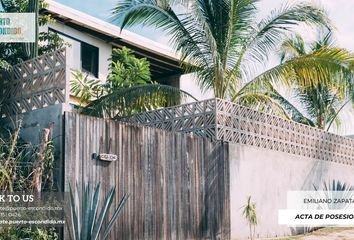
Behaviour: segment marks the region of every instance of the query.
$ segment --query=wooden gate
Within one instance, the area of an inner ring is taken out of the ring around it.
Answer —
[[[119,122],[106,120],[70,113],[65,113],[65,187],[68,191],[68,183],[76,181],[80,184],[90,182],[101,182],[103,186],[103,193],[107,192],[111,186],[117,185],[116,205],[126,191],[130,196],[122,214],[116,224],[110,239],[229,239],[230,230],[228,145],[224,143],[213,143],[206,139],[185,134],[169,132],[152,128],[128,125]],[[105,162],[93,158],[94,154],[107,153],[118,155],[118,160],[114,162]]]

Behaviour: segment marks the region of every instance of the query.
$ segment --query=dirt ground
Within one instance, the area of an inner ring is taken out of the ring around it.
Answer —
[[[354,228],[325,228],[303,235],[290,237],[282,238],[277,238],[273,240],[318,240],[316,239],[323,240],[354,240]]]
[[[314,240],[318,239],[329,240],[354,240],[354,229],[340,231],[340,228],[338,231],[329,233],[323,233],[323,235],[311,235],[300,238],[302,240]]]

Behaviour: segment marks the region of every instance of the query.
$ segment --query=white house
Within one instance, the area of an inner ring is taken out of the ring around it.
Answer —
[[[190,93],[194,96],[199,99],[207,98],[211,96],[210,94],[202,94],[197,84],[196,80],[189,75],[183,75],[183,71],[180,66],[178,56],[168,47],[126,30],[121,31],[119,27],[91,16],[82,12],[58,3],[54,1],[48,1],[48,5],[47,9],[42,10],[40,14],[49,14],[57,21],[40,30],[55,32],[69,44],[70,66],[71,70],[79,70],[84,71],[101,80],[105,81],[108,74],[111,54],[113,48],[126,46],[134,51],[137,57],[144,57],[150,62],[152,78],[160,83],[177,87]]]

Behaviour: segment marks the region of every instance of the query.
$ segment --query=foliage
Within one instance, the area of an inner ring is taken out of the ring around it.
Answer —
[[[279,107],[288,118],[296,121],[323,129],[327,126],[329,128],[334,121],[339,127],[340,121],[338,114],[348,102],[352,101],[353,97],[353,71],[354,55],[347,50],[336,47],[330,30],[325,35],[321,34],[318,40],[308,45],[307,46],[301,36],[296,35],[285,40],[281,46],[280,57],[283,64],[289,61],[297,61],[306,57],[323,56],[327,56],[329,61],[340,63],[340,66],[331,66],[324,62],[322,64],[324,67],[322,71],[314,66],[314,70],[311,76],[317,83],[312,84],[307,86],[303,83],[306,81],[300,62],[304,63],[300,60],[298,67],[289,69],[289,74],[283,74],[295,79],[292,89],[292,93],[299,104],[301,108],[297,108],[288,100],[277,91],[273,83],[265,83],[262,88],[256,88],[248,92],[254,93],[268,98],[268,105],[276,103]],[[343,67],[348,70],[341,69]]]
[[[256,204],[252,202],[251,201],[251,196],[248,196],[246,205],[243,206],[243,214],[246,220],[248,221],[250,234],[250,239],[252,240],[254,236],[255,230],[255,226],[258,224],[256,210]],[[253,226],[253,230],[252,232],[252,228]]]
[[[55,230],[55,228],[40,228],[32,227],[34,228],[26,227],[12,227],[10,228],[6,228],[0,229],[0,239],[3,240],[16,240],[21,239],[42,240],[57,240],[59,239],[58,235]]]
[[[25,191],[31,189],[31,179],[34,167],[33,165],[37,157],[38,151],[37,147],[22,141],[19,137],[22,125],[22,121],[19,121],[15,130],[13,131],[0,129],[0,191]],[[44,189],[48,191],[53,190],[52,181],[52,173],[54,166],[54,147],[52,142],[50,142],[45,152],[44,166],[45,166],[44,172],[42,177]]]
[[[70,81],[71,88],[71,92],[74,96],[78,98],[80,106],[85,106],[91,102],[92,101],[99,98],[104,95],[105,91],[100,80],[92,78],[90,78],[88,73],[84,73],[80,71],[73,71],[72,74],[73,78],[71,82]]]
[[[23,189],[21,176],[17,167],[20,162],[27,157],[27,154],[31,154],[29,150],[30,146],[26,144],[22,144],[22,145],[18,143],[19,136],[21,125],[13,132],[7,132],[0,137],[0,187],[1,191],[11,191]]]
[[[320,191],[320,195],[323,192],[324,196],[321,195],[319,196],[328,199],[351,199],[354,197],[353,190],[354,192],[354,187],[338,180],[333,180],[328,182],[323,182],[322,188],[320,190],[318,187],[314,186],[315,191]],[[340,203],[338,203],[334,201],[331,202],[321,203],[320,204],[319,208],[324,209],[341,209],[341,210],[345,209],[351,205],[351,204],[346,202]]]
[[[196,99],[186,92],[175,87],[159,84],[145,84],[127,88],[123,88],[118,90],[114,90],[108,94],[94,101],[86,107],[84,111],[85,113],[96,116],[114,119],[118,119],[122,117],[159,108],[163,106],[169,106],[178,105],[182,98],[189,97]]]
[[[69,184],[70,197],[71,228],[69,228],[70,239],[77,240],[87,240],[108,239],[109,234],[118,218],[118,217],[128,198],[128,194],[124,194],[117,207],[113,212],[105,228],[103,230],[103,224],[108,217],[110,209],[116,193],[116,187],[112,187],[101,204],[100,199],[100,192],[101,186],[99,183],[94,187],[88,183],[82,191],[81,198],[79,195],[78,185],[76,184],[75,192]],[[99,210],[99,205],[102,208]]]
[[[0,134],[0,191],[29,191],[31,188],[31,178],[33,171],[33,163],[36,157],[37,152],[37,148],[29,144],[22,141],[19,137],[21,129],[21,121],[19,121],[15,130],[12,131],[1,129]],[[54,228],[21,227],[0,228],[0,239],[7,240],[23,239],[44,240],[57,240],[58,236]],[[51,142],[46,150],[45,155],[43,181],[44,189],[49,191],[52,190],[52,173],[54,161],[54,148]]]
[[[133,55],[133,51],[125,47],[121,49],[113,49],[109,76],[107,78],[107,83],[102,84],[100,80],[90,77],[89,74],[79,71],[75,71],[72,73],[73,77],[73,81],[71,81],[71,91],[75,97],[77,97],[81,106],[85,106],[94,100],[96,100],[116,90],[119,90],[139,85],[154,84],[151,80],[150,66],[148,61],[144,58],[141,59],[137,58]]]
[[[37,38],[38,36],[38,43],[27,44],[19,43],[0,43],[0,67],[7,68],[10,66],[14,65],[31,58],[37,55],[40,55],[51,52],[66,45],[57,33],[49,32],[39,32]],[[2,0],[0,1],[3,12],[25,12],[34,11],[39,2],[39,9],[45,8],[47,5],[44,0]],[[42,15],[38,17],[38,25],[41,26],[54,22],[54,19],[49,16]]]
[[[55,159],[54,152],[55,151],[53,141],[50,141],[48,144],[47,148],[45,149],[44,156],[44,162],[43,167],[44,167],[43,171],[42,180],[42,191],[52,191],[54,188],[53,184],[54,182],[54,178],[53,174],[54,168]]]
[[[112,52],[112,56],[111,71],[107,79],[110,86],[112,90],[119,90],[117,89],[132,87],[138,85],[150,84],[153,83],[151,79],[150,67],[150,63],[144,58],[140,59],[135,57],[133,51],[125,47],[121,49],[115,48]]]
[[[307,56],[303,58],[285,62],[257,76],[253,75],[260,67],[264,67],[269,54],[275,51],[287,34],[294,31],[295,27],[303,24],[314,26],[326,26],[330,24],[325,11],[308,3],[286,4],[281,9],[272,11],[269,17],[257,21],[258,6],[256,0],[227,0],[219,1],[215,0],[201,1],[167,0],[158,1],[150,0],[119,0],[113,11],[115,18],[120,21],[122,28],[134,26],[139,24],[156,27],[162,30],[170,37],[172,46],[181,56],[181,62],[185,62],[186,69],[190,71],[196,71],[201,85],[204,89],[213,89],[215,97],[224,98],[229,98],[236,101],[244,91],[241,87],[251,81],[253,85],[271,81],[281,82],[289,84],[295,79],[283,75],[292,71],[292,69],[301,67],[306,85],[313,83],[312,77],[314,70],[322,71],[332,71],[333,67],[337,70],[341,63],[333,60],[339,53],[333,52],[329,54],[320,53],[314,56]],[[346,72],[346,68],[342,66],[341,71]]]
[[[323,190],[326,191],[353,191],[354,189],[354,187],[347,184],[347,183],[339,181],[340,180],[333,180],[326,183],[325,181],[323,184]],[[315,189],[317,190],[316,187]]]
[[[178,88],[160,84],[152,80],[151,77],[149,62],[144,58],[140,59],[135,57],[132,51],[124,47],[121,49],[114,49],[112,55],[112,61],[110,73],[106,83],[102,84],[99,80],[91,78],[86,74],[79,72],[73,72],[74,78],[71,83],[71,91],[78,99],[80,106],[85,106],[84,113],[101,117],[116,118],[158,108],[158,107],[175,105],[179,104],[182,98],[187,97],[193,97]]]

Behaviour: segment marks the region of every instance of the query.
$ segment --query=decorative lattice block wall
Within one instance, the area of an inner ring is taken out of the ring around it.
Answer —
[[[223,141],[242,144],[284,152],[310,158],[336,162],[353,165],[354,161],[354,139],[352,139],[334,134],[268,114],[256,111],[252,109],[227,101],[219,99],[209,99],[203,101],[185,104],[173,107],[161,109],[131,116],[122,120],[130,123],[153,127],[177,132],[192,133],[196,135],[210,138],[215,141]]]
[[[67,86],[67,54],[65,48],[51,53],[40,56],[37,58],[29,60],[14,66],[10,71],[3,72],[0,82],[0,87],[1,117],[6,117],[27,112],[46,107],[47,106],[68,102],[69,93],[67,91],[68,87]]]

